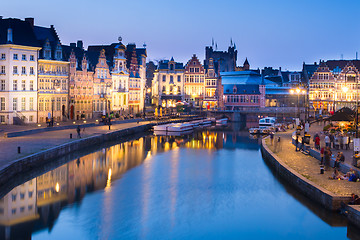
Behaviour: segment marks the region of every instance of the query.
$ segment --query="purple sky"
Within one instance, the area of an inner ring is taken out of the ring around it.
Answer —
[[[1,2],[1,14],[5,18],[11,17],[16,18],[35,17],[35,25],[44,26],[54,25],[64,45],[82,39],[85,45],[108,44],[117,41],[118,36],[122,36],[124,43],[134,42],[139,46],[147,43],[148,60],[169,59],[173,56],[175,60],[186,63],[195,52],[202,62],[205,54],[205,46],[210,45],[212,37],[217,42],[218,50],[227,50],[231,37],[236,44],[238,51],[238,65],[242,65],[247,56],[252,68],[269,66],[291,70],[301,70],[303,61],[311,63],[320,59],[340,59],[342,54],[344,59],[355,59],[355,51],[360,52],[360,22],[359,17],[360,1],[348,0],[302,0],[298,1],[290,0],[234,0],[212,1],[198,0],[194,1],[144,0],[129,1],[123,0],[111,0],[103,1],[85,0],[77,1],[13,0]]]

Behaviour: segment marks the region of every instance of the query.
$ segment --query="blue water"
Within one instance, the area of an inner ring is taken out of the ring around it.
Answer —
[[[48,182],[53,184],[65,175],[60,187],[47,197],[37,194],[37,210],[40,217],[30,223],[23,223],[23,228],[28,230],[33,239],[321,239],[345,239],[347,235],[346,221],[340,216],[323,211],[320,207],[300,198],[295,198],[291,188],[285,187],[273,174],[262,158],[257,141],[240,134],[216,132],[208,132],[190,137],[185,140],[161,137],[148,137],[104,149],[71,162],[58,169],[53,170]],[[41,177],[37,182],[37,192],[41,191],[41,186]],[[340,222],[336,228],[329,225],[333,222]],[[56,200],[62,193],[65,197],[61,200]],[[322,218],[329,219],[327,224]]]

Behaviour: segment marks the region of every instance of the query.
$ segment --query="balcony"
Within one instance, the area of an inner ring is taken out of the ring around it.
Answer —
[[[114,92],[124,93],[129,91],[125,89],[127,88],[119,88],[114,90],[116,91]]]

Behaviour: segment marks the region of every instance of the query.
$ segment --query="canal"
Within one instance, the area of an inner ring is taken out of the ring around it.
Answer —
[[[183,137],[170,137],[147,135],[125,142],[99,148],[56,167],[44,173],[36,173],[4,194],[0,201],[0,239],[321,239],[343,239],[357,235],[358,231],[350,226],[341,215],[329,212],[308,200],[274,175],[262,158],[258,140],[249,138],[248,133],[229,129],[208,129]]]

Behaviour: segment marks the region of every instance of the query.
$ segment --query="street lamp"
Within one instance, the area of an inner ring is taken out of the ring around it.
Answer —
[[[306,94],[306,90],[304,89],[297,88],[295,89],[290,89],[290,94],[292,95],[296,94],[297,96],[297,103],[295,111],[295,114],[297,118],[300,118],[299,109],[299,97],[300,95],[304,95]]]
[[[51,126],[53,126],[54,118],[54,113],[53,115],[54,109],[55,96],[53,96],[52,99],[52,112],[50,122]],[[61,87],[57,87],[56,89],[56,93],[57,92],[59,93],[61,89],[59,88]],[[53,94],[55,95],[55,90],[53,90]]]

